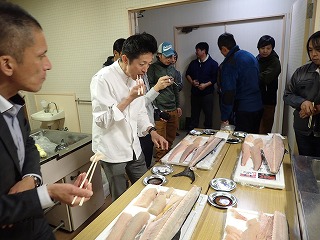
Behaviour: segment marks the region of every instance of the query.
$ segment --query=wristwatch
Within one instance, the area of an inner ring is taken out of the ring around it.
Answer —
[[[41,184],[41,182],[39,178],[35,176],[31,176],[34,180],[35,186],[36,188],[40,186]]]
[[[151,127],[148,131],[148,132],[150,135],[152,131],[156,131],[156,128],[155,127]]]

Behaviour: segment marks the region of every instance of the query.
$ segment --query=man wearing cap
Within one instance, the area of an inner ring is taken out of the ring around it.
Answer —
[[[167,113],[168,117],[164,118],[162,117],[158,118],[155,115],[155,125],[158,133],[165,138],[168,142],[170,149],[176,136],[176,132],[178,125],[178,118],[182,115],[182,111],[179,105],[179,90],[177,84],[173,84],[163,89],[158,92],[160,93],[153,103],[156,108],[163,112]],[[173,81],[178,78],[176,71],[172,63],[174,52],[173,45],[169,42],[164,42],[159,45],[158,50],[157,57],[157,61],[152,64],[149,68],[147,74],[149,81],[151,87],[155,86],[157,82],[160,77],[166,76],[173,77],[167,81]],[[156,161],[160,161],[160,159],[170,150],[165,150],[156,148]]]
[[[214,85],[217,80],[218,67],[218,63],[214,60],[211,57],[208,53],[209,49],[208,43],[204,42],[200,42],[195,46],[197,59],[191,61],[186,72],[186,77],[188,81],[191,85],[191,121],[188,127],[190,131],[191,130],[198,127],[201,110],[204,112],[205,119],[204,124],[204,128],[208,129],[212,128],[213,105],[213,101]]]

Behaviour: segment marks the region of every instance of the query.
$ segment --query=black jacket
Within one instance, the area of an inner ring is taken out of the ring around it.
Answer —
[[[294,108],[294,129],[299,132],[305,135],[310,135],[314,129],[308,127],[309,118],[300,119],[299,113],[301,104],[306,100],[312,101],[316,105],[320,104],[320,80],[319,73],[315,70],[317,70],[318,66],[311,62],[298,68],[294,73],[290,81],[287,85],[285,89],[283,98],[284,102]],[[313,122],[318,120],[320,118],[320,114],[316,114],[318,115],[313,116]]]
[[[278,79],[279,74],[280,75],[281,71],[281,67],[280,63],[279,58],[276,52],[272,50],[271,54],[267,57],[261,59],[260,55],[256,56],[259,63],[260,74],[259,72],[260,85],[259,83],[263,104],[266,105],[276,105],[277,101]]]

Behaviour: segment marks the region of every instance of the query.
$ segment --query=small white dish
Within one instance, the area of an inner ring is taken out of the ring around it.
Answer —
[[[169,165],[165,165],[167,164],[163,165],[160,165],[154,166],[151,170],[153,174],[160,175],[168,175],[173,172],[173,168]]]
[[[236,184],[233,180],[225,178],[216,178],[210,181],[210,185],[214,190],[219,191],[229,192],[236,188]]]
[[[238,137],[245,138],[247,136],[247,132],[239,131],[237,131],[233,133],[233,136]]]

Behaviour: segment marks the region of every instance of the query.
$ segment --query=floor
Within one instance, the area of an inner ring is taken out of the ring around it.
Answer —
[[[110,195],[106,198],[105,202],[100,209],[99,209],[85,222],[76,230],[73,232],[69,232],[65,230],[58,230],[56,233],[55,231],[55,236],[57,240],[71,240],[80,232],[102,212],[112,203]],[[182,130],[179,130],[173,145],[174,146],[179,142],[185,137],[187,132]]]

